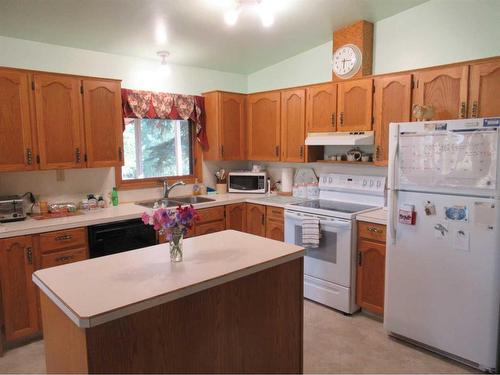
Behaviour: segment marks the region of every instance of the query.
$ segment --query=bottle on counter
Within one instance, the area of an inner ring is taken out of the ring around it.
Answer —
[[[118,206],[118,193],[116,187],[113,187],[112,191],[111,196],[112,205],[114,206]]]
[[[106,203],[102,195],[99,195],[97,202],[98,207],[100,208],[104,208],[106,207]]]
[[[201,187],[199,183],[198,184],[198,180],[196,177],[195,182],[193,185],[192,192],[194,196],[201,195]]]
[[[91,210],[95,210],[97,207],[97,200],[94,195],[95,194],[89,194],[87,197],[90,211]]]

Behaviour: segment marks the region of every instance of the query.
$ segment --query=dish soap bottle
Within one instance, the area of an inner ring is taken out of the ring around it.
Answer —
[[[194,196],[201,195],[201,187],[199,183],[198,184],[198,180],[196,177],[195,183],[193,185],[193,194]]]
[[[118,193],[115,186],[112,190],[111,197],[112,205],[114,206],[118,206]]]

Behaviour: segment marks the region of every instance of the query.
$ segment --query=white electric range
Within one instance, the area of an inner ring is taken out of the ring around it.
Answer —
[[[356,228],[355,221],[356,215],[382,207],[385,203],[385,188],[386,178],[377,176],[362,176],[338,174],[321,174],[319,184],[320,192],[319,199],[306,201],[301,203],[285,205],[285,242],[302,245],[302,222],[304,218],[314,217],[319,219],[320,227],[320,242],[318,248],[307,248],[304,260],[304,297],[350,314],[360,309],[355,303],[356,251]]]

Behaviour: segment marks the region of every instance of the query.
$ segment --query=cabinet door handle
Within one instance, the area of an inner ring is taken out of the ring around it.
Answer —
[[[278,157],[279,155],[279,146],[276,146],[275,149],[275,156]]]
[[[466,116],[466,104],[465,102],[461,102],[460,113],[460,118],[465,118]]]
[[[54,238],[56,242],[57,241],[62,241],[69,240],[73,238],[71,235],[61,235],[63,236],[58,236]]]
[[[377,161],[379,160],[380,152],[380,146],[378,145],[377,144],[376,149],[375,156]]]
[[[357,261],[358,261],[358,265],[361,266],[362,266],[362,253],[360,252],[358,252]]]
[[[75,151],[75,155],[76,163],[80,163],[81,161],[81,155],[80,148],[76,148]]]
[[[381,233],[384,232],[380,229],[373,227],[369,227],[366,229],[370,232],[375,233]]]
[[[33,263],[33,254],[32,247],[27,247],[26,250],[26,258],[29,265],[32,265]]]
[[[32,165],[33,163],[33,157],[31,148],[27,148],[26,151],[26,161],[28,165]]]
[[[122,160],[122,148],[120,145],[118,148],[118,156],[120,163]]]
[[[221,145],[221,156],[224,157],[224,145]]]
[[[478,116],[478,101],[474,101],[473,103],[472,110],[472,118],[477,118]]]
[[[341,112],[340,115],[340,125],[343,125],[344,123],[344,112]]]
[[[335,127],[336,123],[336,114],[337,113],[333,112],[331,117],[331,121],[332,127]]]
[[[261,216],[261,224],[264,225],[265,223],[265,216],[263,213]]]
[[[300,148],[299,152],[301,159],[303,156],[304,146],[300,146]]]

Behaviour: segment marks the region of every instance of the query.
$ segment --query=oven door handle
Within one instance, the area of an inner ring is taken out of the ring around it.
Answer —
[[[320,226],[332,228],[348,229],[352,227],[351,221],[332,218],[327,218],[320,216],[304,214],[299,214],[285,211],[285,219],[289,219],[297,221],[301,221],[305,218],[318,218],[320,221]]]

